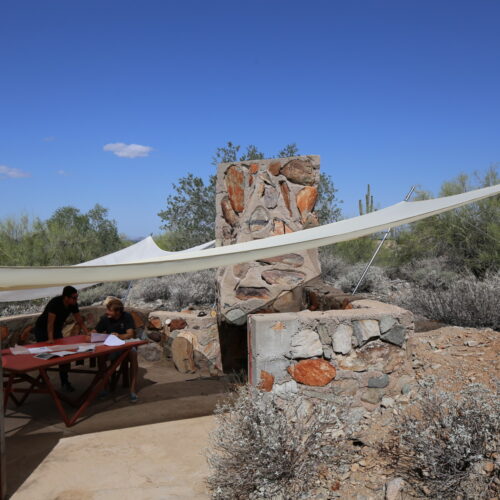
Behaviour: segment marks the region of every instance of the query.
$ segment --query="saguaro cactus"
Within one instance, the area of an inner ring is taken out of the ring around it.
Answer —
[[[365,207],[363,207],[363,205],[362,200],[359,200],[359,211],[360,215],[363,215],[374,211],[373,195],[371,195],[371,191],[370,184],[368,184],[367,187],[367,191],[365,195]]]

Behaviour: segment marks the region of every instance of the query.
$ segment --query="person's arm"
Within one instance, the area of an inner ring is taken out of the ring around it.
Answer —
[[[130,329],[127,329],[125,334],[119,334],[115,333],[116,336],[122,340],[127,340],[135,337],[135,330],[132,328],[128,328]]]
[[[78,312],[74,312],[73,315],[77,323],[84,332],[84,333],[88,335],[89,334],[89,330],[85,324],[83,319],[80,313]]]
[[[50,312],[48,313],[47,324],[47,328],[48,342],[53,342],[54,340],[54,325],[56,317],[56,314]]]

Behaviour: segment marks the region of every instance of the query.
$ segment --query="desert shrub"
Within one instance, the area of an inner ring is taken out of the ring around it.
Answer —
[[[10,302],[0,303],[0,316],[11,316],[25,314],[32,314],[42,312],[49,299],[37,299],[35,300],[24,301],[14,302]]]
[[[79,295],[78,302],[80,306],[85,306],[100,303],[107,297],[112,296],[124,299],[127,293],[128,282],[110,282],[108,283],[104,283],[79,291]]]
[[[435,257],[416,260],[403,265],[395,271],[395,277],[400,278],[409,282],[417,284],[420,287],[428,289],[437,289],[448,288],[450,284],[457,280],[460,276],[456,271],[452,270],[450,265],[445,257]]]
[[[236,397],[220,404],[216,409],[216,427],[210,437],[210,448],[206,451],[211,473],[207,481],[214,500],[270,499],[276,496],[285,500],[306,498],[318,479],[318,468],[324,464],[335,464],[340,458],[334,435],[339,428],[340,422],[335,404],[330,402],[322,402],[315,405],[312,413],[304,412],[304,400],[300,395],[286,401],[279,399],[271,393],[264,393],[250,386],[243,386],[238,389]]]
[[[471,384],[458,393],[440,391],[429,385],[422,387],[414,402],[407,411],[397,417],[391,439],[381,446],[381,452],[392,459],[395,472],[406,480],[416,490],[428,498],[453,499],[461,497],[467,499],[477,499],[490,498],[487,491],[493,487],[493,475],[485,474],[483,470],[484,461],[493,460],[493,453],[498,452],[500,424],[500,403],[496,393],[479,384]]]
[[[430,319],[453,325],[469,327],[490,327],[494,329],[500,329],[500,309],[498,301],[500,294],[500,273],[488,275],[484,280],[480,280],[471,275],[458,279],[445,288],[432,290],[421,288],[417,286],[413,287],[408,291],[400,294],[397,300],[400,305]]]
[[[215,274],[213,270],[206,270],[197,272],[178,274],[156,278],[152,278],[140,280],[135,283],[129,297],[131,301],[139,301],[152,302],[158,300],[164,301],[164,306],[170,309],[177,310],[184,308],[190,305],[199,306],[210,306],[214,304],[216,296],[215,278]]]
[[[320,247],[319,251],[320,265],[321,263],[322,278],[328,282],[333,283],[342,275],[346,272],[346,269],[352,267],[345,262],[342,258],[333,254],[330,251],[326,251]]]
[[[368,272],[358,288],[357,293],[368,292],[373,292],[384,293],[388,290],[389,282],[387,276],[382,268],[375,266],[371,266]],[[352,266],[346,270],[345,274],[342,275],[333,283],[346,292],[352,292],[362,275],[366,265],[361,263]]]

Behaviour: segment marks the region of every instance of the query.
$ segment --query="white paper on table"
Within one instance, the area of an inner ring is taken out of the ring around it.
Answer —
[[[92,343],[97,342],[104,342],[108,336],[108,334],[101,333],[97,333],[93,332],[95,333],[91,333],[91,341]]]
[[[95,345],[91,344],[82,344],[78,346],[77,352],[79,353],[93,351],[95,350]]]
[[[110,334],[106,339],[104,342],[104,345],[109,346],[119,346],[125,344],[125,341],[122,340],[117,337],[117,336]]]
[[[26,347],[18,345],[13,346],[15,347],[10,348],[12,354],[15,355],[29,354],[29,351]]]
[[[44,346],[42,347],[28,348],[29,353],[32,354],[38,354],[43,353],[50,352],[50,351],[49,347]]]

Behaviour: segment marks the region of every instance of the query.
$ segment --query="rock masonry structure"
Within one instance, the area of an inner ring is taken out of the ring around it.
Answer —
[[[244,242],[297,231],[319,225],[314,209],[318,194],[320,156],[301,156],[295,157],[219,164],[217,173],[216,198],[216,241],[218,246]],[[303,309],[303,295],[299,287],[321,274],[317,250],[309,250],[232,266],[220,268],[217,275],[219,295],[219,317],[221,321],[235,325],[245,325],[248,314],[255,312],[277,312],[298,311]]]
[[[330,399],[343,395],[353,399],[353,407],[359,406],[372,411],[385,397],[387,402],[392,396],[399,395],[405,384],[414,379],[404,374],[412,372],[404,350],[406,338],[414,332],[413,314],[398,307],[371,300],[359,300],[352,303],[354,309],[342,310],[273,314],[256,314],[249,317],[248,327],[249,347],[249,379],[251,383],[280,396],[287,397],[299,392],[311,398]]]

